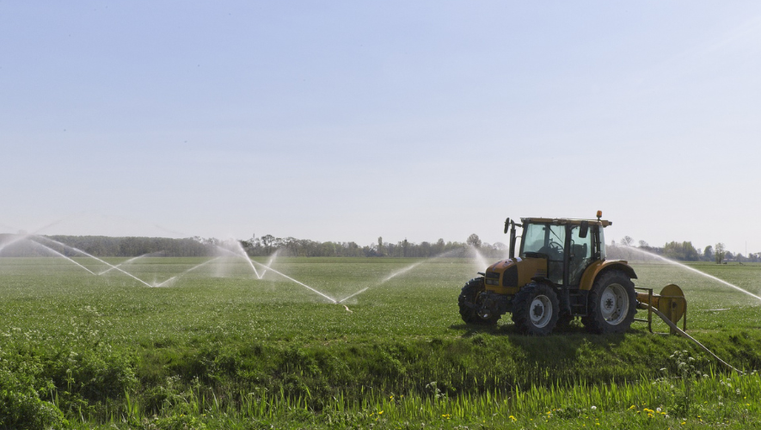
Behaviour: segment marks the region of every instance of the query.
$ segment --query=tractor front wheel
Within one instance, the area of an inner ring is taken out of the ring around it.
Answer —
[[[633,282],[625,273],[617,270],[611,270],[598,276],[588,296],[588,315],[581,320],[588,331],[599,334],[622,333],[629,329],[636,313],[636,294]]]
[[[525,334],[541,336],[550,334],[558,322],[559,314],[559,302],[556,293],[548,286],[544,284],[531,283],[520,290],[515,296],[512,303],[512,319],[515,324],[518,331]]]
[[[483,316],[479,313],[482,304],[479,300],[479,295],[485,291],[484,280],[482,277],[472,279],[466,283],[462,289],[458,299],[459,311],[464,322],[469,324],[488,325],[495,325],[501,316],[499,313],[488,313]]]

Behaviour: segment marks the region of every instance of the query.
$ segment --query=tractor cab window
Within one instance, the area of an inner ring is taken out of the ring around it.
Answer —
[[[562,283],[564,245],[566,234],[565,226],[560,225],[540,224],[530,224],[524,229],[523,240],[523,256],[529,252],[538,253],[547,257],[548,261],[548,278],[553,282],[560,284]]]

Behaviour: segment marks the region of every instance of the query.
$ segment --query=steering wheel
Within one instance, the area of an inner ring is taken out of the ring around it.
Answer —
[[[538,252],[546,254],[551,257],[560,257],[563,253],[563,249],[561,245],[555,242],[549,242],[549,244],[541,248]],[[557,258],[550,258],[554,260]]]

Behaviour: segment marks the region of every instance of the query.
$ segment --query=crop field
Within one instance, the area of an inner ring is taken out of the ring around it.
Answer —
[[[736,289],[696,273],[665,263],[632,263],[638,275],[636,286],[660,289],[671,282],[680,285],[688,298],[687,332],[744,373],[733,373],[683,337],[649,333],[645,324],[636,322],[624,336],[588,335],[578,321],[560,333],[541,338],[518,336],[508,314],[494,328],[464,325],[457,310],[457,297],[463,284],[484,267],[476,259],[300,258],[255,259],[275,270],[256,266],[261,280],[243,259],[172,258],[108,259],[120,271],[89,258],[0,258],[0,428],[142,428],[151,429],[218,428],[591,428],[745,428],[761,426],[761,330],[761,301],[745,292],[761,296],[761,265],[722,265],[699,263],[691,266],[735,285]],[[656,321],[654,331],[669,332],[665,324]]]

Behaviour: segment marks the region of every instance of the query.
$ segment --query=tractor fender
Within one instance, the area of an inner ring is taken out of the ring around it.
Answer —
[[[608,260],[604,261],[597,261],[589,265],[582,276],[581,281],[579,286],[580,290],[590,291],[599,274],[607,270],[619,270],[623,272],[632,279],[637,279],[637,276],[633,268],[624,260]]]

